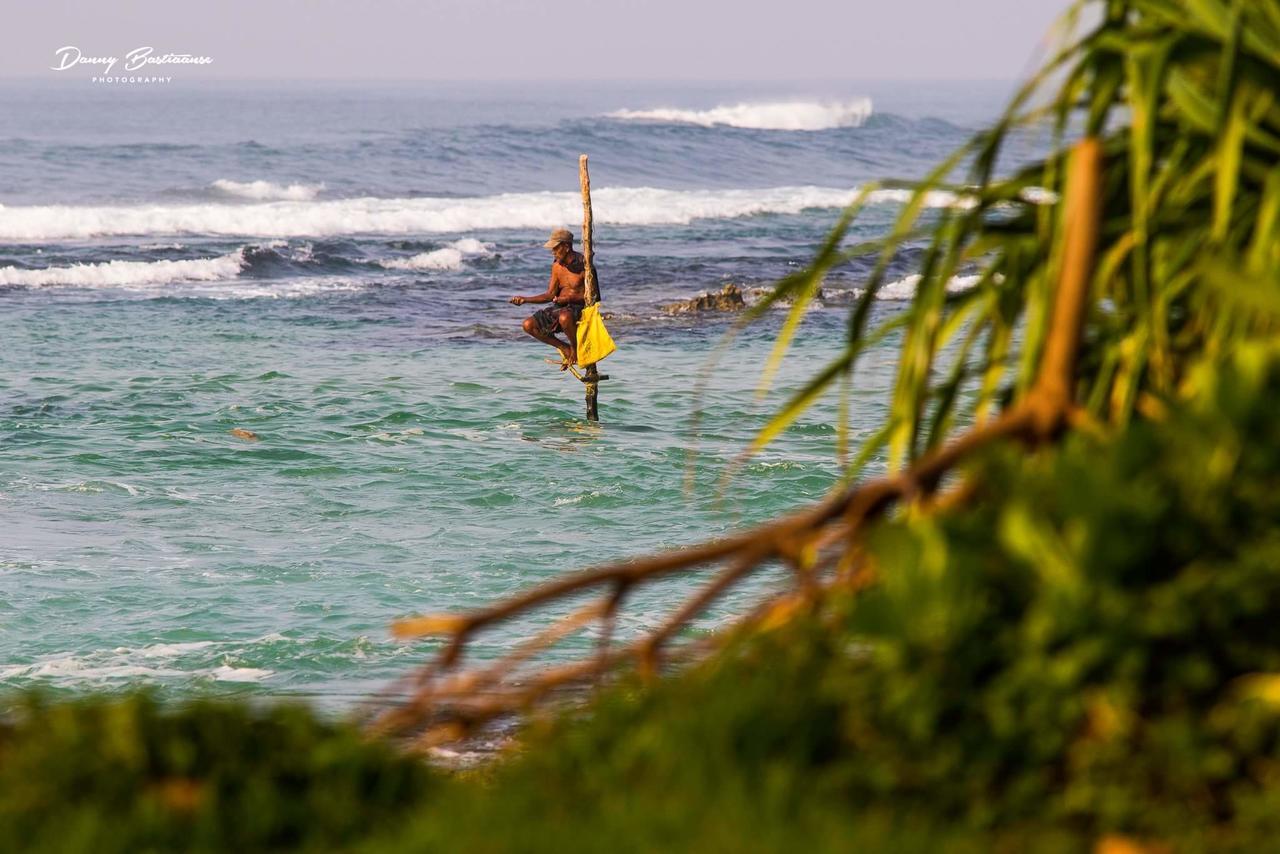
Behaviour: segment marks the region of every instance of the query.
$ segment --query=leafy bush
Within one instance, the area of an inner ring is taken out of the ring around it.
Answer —
[[[1247,833],[1273,833],[1280,791],[1274,784],[1280,745],[1280,496],[1271,488],[1280,469],[1280,380],[1273,369],[1242,361],[1237,371],[1201,374],[1201,400],[1162,423],[1137,423],[1110,445],[1075,436],[1062,451],[1031,460],[1007,451],[988,460],[979,475],[983,493],[969,511],[884,525],[873,538],[881,582],[851,608],[848,629],[868,644],[868,661],[845,675],[843,731],[849,752],[848,784],[859,796],[911,801],[982,826],[1032,820],[1169,837],[1172,831],[1236,822]]]
[[[644,690],[634,685],[616,690],[591,707],[589,717],[563,720],[534,735],[524,758],[499,772],[483,795],[468,785],[446,793],[449,809],[426,814],[384,849],[545,850],[600,846],[618,850],[697,849],[987,850],[993,843],[1075,851],[1112,832],[1163,840],[1189,850],[1264,847],[1280,827],[1280,518],[1280,373],[1255,358],[1224,374],[1202,373],[1198,400],[1157,423],[1136,423],[1113,442],[1074,436],[1063,448],[1031,458],[1014,449],[992,454],[971,473],[981,489],[962,511],[883,522],[870,538],[878,585],[826,613],[743,643],[693,672]]]
[[[372,832],[424,801],[434,776],[424,766],[386,744],[370,742],[356,728],[319,722],[306,708],[283,706],[259,710],[241,703],[203,701],[167,711],[146,695],[50,703],[32,697],[11,726],[0,731],[0,851],[118,851],[332,849],[337,845]]]

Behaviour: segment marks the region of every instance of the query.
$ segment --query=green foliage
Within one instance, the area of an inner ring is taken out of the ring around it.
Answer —
[[[853,605],[847,629],[868,643],[870,663],[847,682],[849,748],[863,760],[849,764],[849,780],[858,794],[920,804],[979,826],[1033,820],[1173,839],[1220,823],[1257,843],[1280,828],[1280,709],[1274,689],[1280,682],[1280,497],[1271,487],[1280,466],[1280,375],[1253,365],[1223,374],[1203,372],[1201,401],[1163,424],[1136,423],[1110,446],[1077,436],[1061,451],[1030,462],[1011,450],[992,457],[977,473],[984,492],[971,509],[950,516],[915,518],[882,526],[873,539],[882,582]]]
[[[382,828],[409,808],[423,803],[435,777],[419,762],[401,755],[391,745],[370,742],[354,728],[321,723],[305,708],[281,706],[259,711],[242,703],[200,701],[179,709],[164,710],[147,696],[52,703],[33,697],[0,734],[0,851],[125,851],[329,849]]]
[[[1064,185],[1064,140],[1080,131],[1104,137],[1105,165],[1097,268],[1086,322],[1077,393],[1100,423],[1127,424],[1144,393],[1174,393],[1190,364],[1204,356],[1227,358],[1237,343],[1274,334],[1280,314],[1280,104],[1280,4],[1274,0],[1080,0],[1069,18],[1095,13],[1099,23],[1054,58],[1017,96],[1002,119],[921,182],[887,238],[858,246],[843,245],[862,198],[841,218],[809,267],[783,280],[752,316],[786,298],[794,301],[783,333],[792,330],[828,272],[855,256],[878,253],[878,263],[851,315],[845,349],[763,427],[754,448],[769,441],[834,384],[846,389],[863,353],[892,329],[902,329],[900,361],[887,423],[854,458],[862,462],[887,448],[892,468],[908,462],[947,437],[952,429],[1026,395],[1039,366],[1061,256]],[[919,285],[909,310],[869,329],[871,304],[893,254],[911,242],[925,247]],[[1058,153],[1005,177],[995,168],[1011,137],[1047,123],[1056,129]],[[958,192],[961,202],[927,223],[926,194],[942,189]],[[975,268],[982,274],[976,286],[958,295],[945,291],[949,278]],[[969,182],[948,188],[946,177],[963,163],[969,166]],[[783,334],[773,361],[787,348]]]
[[[525,757],[499,770],[482,798],[470,786],[445,793],[446,811],[424,814],[408,832],[383,843],[390,850],[563,850],[609,843],[616,850],[991,850],[1082,850],[1110,832],[1166,841],[1181,850],[1256,850],[1280,831],[1280,620],[1280,494],[1271,488],[1280,470],[1280,369],[1254,349],[1229,372],[1204,371],[1192,378],[1198,397],[1161,423],[1135,423],[1114,442],[1078,437],[1030,461],[1018,451],[995,452],[973,469],[981,495],[962,511],[883,522],[872,533],[870,550],[880,581],[875,587],[774,633],[749,639],[692,672],[645,689],[632,685],[610,692],[589,711],[533,733]]]
[[[646,687],[634,682],[607,692],[580,715],[541,724],[526,734],[524,755],[497,770],[483,789],[467,782],[452,787],[407,829],[370,842],[368,851],[722,851],[740,852],[886,850],[929,853],[944,839],[957,851],[983,851],[975,833],[954,831],[927,814],[904,818],[885,811],[862,811],[831,783],[831,771],[848,759],[840,727],[845,700],[830,688],[836,636],[807,623],[782,636],[755,643],[683,677]]]

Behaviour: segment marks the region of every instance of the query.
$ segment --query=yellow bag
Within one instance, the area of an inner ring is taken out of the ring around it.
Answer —
[[[616,345],[606,329],[599,312],[599,303],[584,308],[577,325],[576,333],[577,343],[577,361],[579,365],[586,366],[599,361],[608,356],[616,349]]]

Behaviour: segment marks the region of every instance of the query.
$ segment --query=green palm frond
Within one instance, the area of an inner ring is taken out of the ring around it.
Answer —
[[[750,450],[757,450],[781,433],[825,393],[843,387],[841,419],[855,417],[848,397],[862,355],[893,332],[900,336],[899,368],[891,393],[888,419],[861,450],[847,448],[848,423],[839,424],[840,452],[852,471],[886,450],[890,469],[898,469],[946,438],[955,426],[982,420],[1023,398],[1038,372],[1060,259],[1065,150],[1081,131],[1103,137],[1105,160],[1099,246],[1075,392],[1098,424],[1124,425],[1143,395],[1174,395],[1194,362],[1228,356],[1244,339],[1270,336],[1280,328],[1280,102],[1280,0],[1080,0],[1063,20],[1098,22],[1055,55],[1017,92],[1003,116],[918,183],[885,238],[851,247],[842,246],[866,198],[866,191],[846,210],[809,266],[786,279],[747,315],[751,321],[784,298],[792,303],[760,384],[766,390],[825,277],[855,256],[875,256],[876,264],[850,314],[848,338],[837,356],[784,404],[760,431]],[[871,327],[871,307],[891,258],[912,243],[924,248],[916,293],[906,310]],[[1048,157],[1001,176],[1000,157],[1014,134],[1048,130],[1054,141]],[[925,207],[929,193],[948,189],[960,194],[964,202],[933,214]],[[959,272],[977,276],[970,290],[950,294],[946,286]],[[946,181],[960,166],[968,169],[968,181],[957,188]]]

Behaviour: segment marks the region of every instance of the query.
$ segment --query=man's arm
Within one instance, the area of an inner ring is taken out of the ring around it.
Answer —
[[[520,305],[526,303],[545,303],[553,301],[559,290],[559,283],[555,271],[553,267],[547,291],[541,294],[533,296],[515,296],[511,298],[510,302],[515,305]]]

